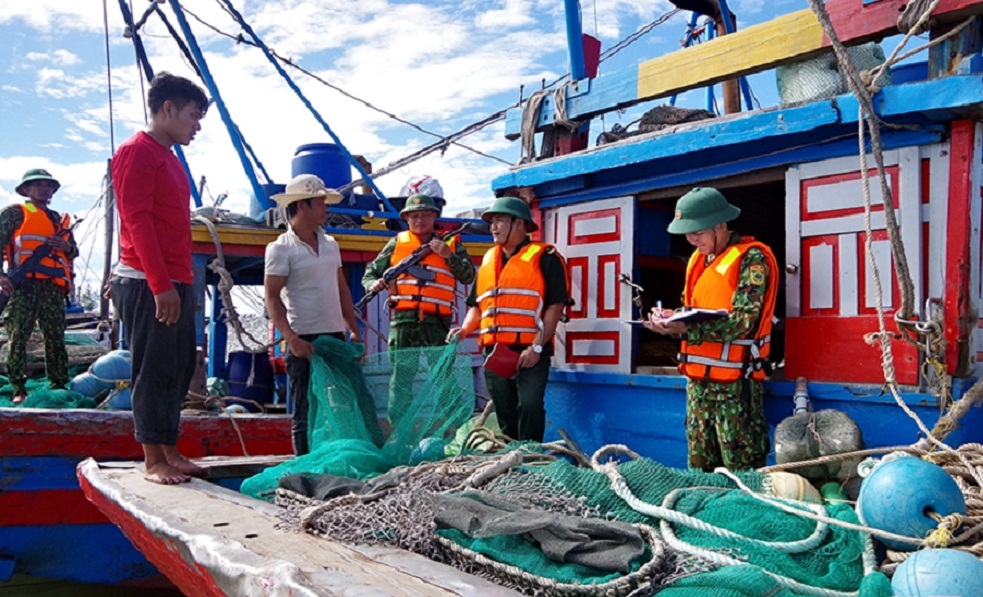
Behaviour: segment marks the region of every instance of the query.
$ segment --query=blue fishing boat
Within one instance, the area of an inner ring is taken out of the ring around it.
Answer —
[[[506,116],[506,136],[523,141],[522,162],[491,182],[495,194],[519,196],[533,205],[540,240],[555,245],[567,259],[575,302],[556,335],[556,351],[546,399],[548,441],[564,437],[570,458],[610,479],[610,490],[636,511],[678,522],[663,509],[636,500],[645,487],[624,482],[613,462],[646,458],[668,467],[685,467],[685,378],[677,373],[678,339],[656,337],[637,324],[655,304],[678,307],[689,247],[666,232],[677,199],[696,186],[714,186],[743,211],[735,228],[772,246],[782,271],[772,355],[776,365],[765,384],[766,412],[772,431],[797,411],[817,414],[837,410],[856,423],[866,455],[898,446],[922,455],[942,441],[972,451],[983,439],[980,378],[983,338],[977,315],[982,306],[983,127],[978,119],[983,100],[980,20],[983,4],[976,0],[942,0],[923,6],[895,0],[831,0],[737,32],[725,1],[679,4],[694,13],[689,30],[712,38],[619,72],[593,76],[597,47],[582,36],[577,1],[567,0],[570,82],[533,95]],[[238,559],[247,558],[270,584],[270,594],[339,594],[341,578],[384,594],[400,594],[392,579],[434,581],[421,594],[485,594],[477,579],[460,581],[442,563],[394,562],[390,551],[350,553],[350,547],[328,541],[324,560],[338,573],[319,583],[297,580],[324,569],[293,554],[303,547],[267,554],[275,517],[269,513],[239,534],[208,528],[205,520],[147,520],[166,503],[168,490],[134,483],[127,474],[87,463],[78,469],[88,496],[144,553],[176,568],[171,578],[189,594],[252,595],[256,583],[235,583]],[[488,560],[487,552],[450,547],[441,538],[443,560],[529,593],[592,594],[590,587],[532,583],[524,571]],[[724,114],[647,104],[640,130],[591,131],[595,117],[720,84]],[[933,41],[916,62],[899,63],[868,44],[899,32],[927,31]],[[777,106],[754,110],[744,76],[776,70],[785,101]],[[620,580],[600,582],[594,594],[633,594],[641,581],[666,580],[644,562]],[[790,595],[857,595],[858,586],[810,588],[806,578],[765,589]],[[875,571],[869,533],[847,552],[865,579]],[[749,495],[759,495],[778,481],[728,476],[724,483]],[[303,511],[301,529],[315,528],[317,513],[344,506],[328,500]],[[713,566],[740,564],[707,550],[697,556]],[[979,490],[979,464],[967,467],[968,494]],[[831,83],[809,79],[809,68],[836,72]],[[191,536],[181,558],[161,548]],[[980,573],[968,563],[953,568],[953,575]],[[667,543],[676,538],[666,522],[657,532]],[[683,476],[653,468],[648,479]],[[263,547],[251,544],[245,530],[266,538]],[[847,498],[838,494],[825,503],[834,511]],[[858,55],[873,57],[874,64],[857,69]],[[919,479],[894,479],[899,492]],[[774,579],[768,567],[759,563],[757,574]],[[216,544],[215,553],[192,548]],[[194,482],[193,490],[218,494]],[[654,536],[642,525],[642,542]],[[852,59],[843,46],[860,48]],[[965,514],[974,526],[981,513]],[[652,540],[647,555],[661,550]],[[715,594],[709,579],[703,594]]]

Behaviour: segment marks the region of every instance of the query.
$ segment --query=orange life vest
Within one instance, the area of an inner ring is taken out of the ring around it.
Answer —
[[[489,346],[499,343],[525,345],[532,344],[543,329],[542,314],[544,310],[545,288],[545,279],[541,269],[541,259],[544,252],[552,247],[544,243],[531,242],[521,248],[502,265],[503,251],[500,246],[493,247],[485,255],[477,274],[476,290],[477,304],[481,312],[479,345]]]
[[[56,233],[55,225],[43,210],[28,202],[21,205],[24,220],[15,231],[10,243],[5,249],[5,257],[11,269],[22,264],[40,247],[46,243],[47,239]],[[67,292],[70,286],[71,274],[71,263],[63,252],[52,249],[26,277],[32,279],[48,279]],[[70,216],[64,213],[58,230],[65,230],[70,224]]]
[[[679,370],[690,379],[720,382],[732,382],[744,377],[756,380],[765,379],[764,365],[770,354],[770,343],[779,274],[775,257],[768,246],[745,237],[741,243],[730,246],[708,266],[704,256],[695,250],[687,267],[684,301],[686,305],[699,308],[732,310],[733,297],[738,287],[742,259],[750,248],[758,248],[764,255],[768,269],[767,286],[757,328],[749,336],[726,342],[704,341],[697,345],[682,341]]]
[[[391,307],[398,311],[419,310],[421,318],[425,314],[436,314],[442,316],[451,316],[456,296],[456,281],[445,259],[435,253],[431,253],[418,263],[435,274],[435,279],[431,281],[420,280],[407,271],[398,277],[395,283],[396,291],[390,298]],[[420,237],[408,231],[403,231],[397,235],[395,248],[390,258],[390,266],[398,264],[409,256],[422,245]],[[456,235],[447,243],[454,252],[457,241]]]

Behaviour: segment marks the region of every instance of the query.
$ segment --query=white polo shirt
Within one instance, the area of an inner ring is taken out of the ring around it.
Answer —
[[[342,314],[338,284],[338,272],[342,265],[339,246],[333,238],[323,233],[319,234],[319,249],[317,253],[289,228],[275,241],[267,245],[265,253],[265,275],[285,276],[287,280],[281,296],[287,311],[288,322],[293,330],[299,334],[332,333],[343,332],[348,328]]]

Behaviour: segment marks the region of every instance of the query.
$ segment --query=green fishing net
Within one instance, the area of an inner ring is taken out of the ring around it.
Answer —
[[[475,401],[471,353],[458,352],[458,345],[401,349],[365,356],[363,344],[342,342],[330,337],[322,337],[315,340],[316,355],[312,356],[311,379],[309,390],[309,437],[311,452],[265,471],[244,481],[240,491],[254,497],[269,498],[281,477],[295,473],[319,473],[363,479],[378,475],[394,467],[443,458],[446,444],[452,440],[455,432],[472,414]]]
[[[49,381],[42,377],[28,379],[25,385],[28,393],[27,398],[17,406],[12,403],[14,389],[7,377],[0,376],[0,407],[40,408],[57,409],[86,408],[97,408],[97,403],[93,398],[65,389],[58,389],[52,388]],[[69,373],[73,376],[85,370],[85,367],[71,367]]]

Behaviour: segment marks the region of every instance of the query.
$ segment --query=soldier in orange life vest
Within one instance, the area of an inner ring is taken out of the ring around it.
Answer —
[[[768,357],[779,275],[775,258],[769,247],[748,237],[742,237],[728,230],[727,223],[739,215],[740,209],[730,204],[715,188],[695,188],[677,202],[675,216],[668,229],[671,234],[685,234],[688,242],[696,248],[687,267],[683,304],[688,307],[728,310],[727,318],[690,323],[664,321],[673,311],[654,312],[644,326],[659,334],[682,334],[679,370],[688,377],[686,427],[690,467],[710,471],[721,465],[736,471],[764,466],[769,447],[769,429],[764,416],[762,382]]]
[[[513,197],[499,197],[483,215],[483,219],[491,224],[491,232],[496,246],[487,252],[479,269],[477,282],[467,302],[470,308],[461,327],[452,329],[447,339],[453,341],[479,330],[479,344],[488,356],[500,343],[519,354],[516,373],[512,378],[505,378],[485,367],[485,378],[503,433],[516,440],[542,441],[545,429],[544,397],[553,349],[552,342],[556,328],[569,301],[569,279],[563,259],[551,245],[530,241],[527,235],[537,229],[529,207],[523,200]]]
[[[78,249],[70,233],[67,213],[64,217],[47,207],[61,184],[45,169],[32,169],[25,173],[15,191],[29,200],[22,205],[11,205],[0,211],[0,241],[9,270],[23,263],[42,245],[51,246],[51,252],[39,262],[17,289],[6,275],[0,273],[0,290],[11,297],[4,312],[4,323],[9,339],[7,362],[8,377],[14,390],[13,403],[18,405],[26,399],[26,355],[27,343],[37,322],[44,338],[46,374],[53,388],[65,388],[69,381],[68,357],[64,339],[65,325],[65,298],[71,286],[71,262],[78,254]]]
[[[374,261],[367,266],[362,282],[366,291],[378,292],[386,288],[386,283],[382,276],[386,269],[401,262],[422,246],[429,246],[432,251],[418,265],[434,276],[431,281],[417,277],[412,269],[401,275],[389,289],[389,301],[391,316],[388,345],[390,350],[443,345],[452,322],[453,310],[459,292],[458,283],[466,285],[474,281],[475,269],[471,258],[457,236],[445,242],[435,232],[435,222],[440,212],[433,197],[423,194],[416,194],[408,197],[400,216],[408,224],[409,230],[403,231],[387,243]],[[395,427],[413,397],[405,385],[394,382],[391,386],[389,406],[389,420]],[[419,361],[419,354],[402,358],[396,356],[394,360],[394,380],[401,379],[403,375],[413,375]],[[403,365],[413,371],[404,370]]]

